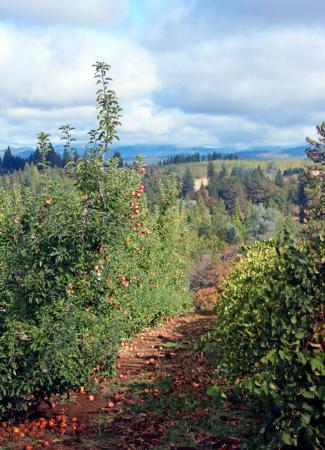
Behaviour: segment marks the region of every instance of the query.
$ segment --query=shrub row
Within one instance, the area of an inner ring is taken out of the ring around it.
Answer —
[[[142,180],[144,169],[140,160],[130,169],[120,169],[114,157],[106,164],[98,158],[89,158],[78,163],[74,187],[68,192],[51,182],[44,171],[44,188],[40,195],[34,195],[26,189],[18,188],[0,193],[0,375],[0,415],[23,409],[54,393],[62,393],[75,388],[90,380],[94,366],[100,364],[104,376],[112,373],[119,342],[162,316],[175,313],[183,309],[188,300],[186,289],[187,246],[183,212],[176,198],[175,180],[168,176],[160,181],[157,207],[149,215]]]
[[[211,392],[223,400],[228,395],[247,393],[257,399],[266,413],[264,423],[260,431],[260,440],[256,448],[267,448],[298,447],[302,449],[322,448],[325,441],[325,366],[324,355],[325,339],[324,278],[321,272],[320,254],[324,255],[324,241],[319,241],[320,253],[311,252],[308,245],[300,246],[290,243],[287,237],[286,244],[280,246],[270,240],[249,246],[221,287],[216,310],[217,317],[216,327],[212,341],[217,352],[218,370],[228,381],[228,388],[223,392],[216,386]]]

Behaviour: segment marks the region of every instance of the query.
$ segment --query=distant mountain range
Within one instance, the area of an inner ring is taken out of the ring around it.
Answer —
[[[213,151],[224,154],[234,153],[241,159],[258,159],[262,160],[269,159],[303,159],[305,156],[305,150],[306,146],[288,147],[290,148],[270,146],[255,147],[243,150],[237,150],[232,148],[192,147],[179,147],[172,145],[147,145],[116,146],[112,148],[112,152],[119,151],[125,161],[130,161],[134,159],[137,154],[142,154],[147,162],[156,162],[178,154],[188,155],[199,152],[202,155],[207,155]],[[19,147],[21,148],[10,147],[13,154],[27,159],[36,148],[26,147]],[[84,154],[85,145],[76,145],[75,147],[80,155]],[[62,154],[63,152],[63,145],[54,145],[55,150]],[[0,151],[0,157],[2,157],[5,150],[3,147]]]

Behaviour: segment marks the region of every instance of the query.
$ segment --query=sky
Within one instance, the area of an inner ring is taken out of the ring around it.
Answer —
[[[122,126],[119,131],[121,145],[169,144],[184,147],[197,146],[240,149],[270,145],[288,146],[303,145],[306,135],[313,136],[317,124],[325,120],[325,4],[322,0],[175,0],[0,0],[0,146],[35,146],[37,134],[41,131],[50,132],[54,144],[60,142],[59,126],[69,122],[75,127],[78,142],[86,142],[88,130],[96,127],[95,85],[93,63],[103,61],[111,65],[112,88],[116,91],[122,110]]]

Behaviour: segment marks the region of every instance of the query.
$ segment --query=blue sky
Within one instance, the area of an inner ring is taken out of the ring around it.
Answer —
[[[325,4],[324,0],[216,0],[0,0],[0,147],[34,145],[38,131],[51,132],[53,142],[59,142],[58,126],[68,122],[75,126],[78,139],[85,142],[87,130],[94,128],[96,122],[95,93],[92,64],[97,60],[104,60],[112,66],[113,87],[118,95],[123,111],[120,144],[171,144],[182,146],[232,147],[236,149],[267,145],[293,146],[303,143],[306,135],[313,135],[315,125],[325,120]]]

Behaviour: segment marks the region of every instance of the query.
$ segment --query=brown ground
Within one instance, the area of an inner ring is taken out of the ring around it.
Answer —
[[[1,449],[23,449],[27,442],[32,444],[34,449],[44,448],[44,439],[49,440],[49,450],[102,449],[157,449],[230,449],[235,450],[240,448],[240,438],[232,430],[241,428],[242,417],[236,417],[236,412],[232,413],[232,404],[226,405],[225,414],[217,417],[209,399],[206,394],[206,389],[211,383],[214,367],[202,353],[191,351],[192,344],[213,327],[214,315],[190,314],[168,319],[155,328],[146,329],[129,343],[122,344],[117,364],[117,374],[116,379],[101,386],[98,392],[93,392],[94,400],[89,400],[89,394],[72,394],[69,402],[60,403],[53,409],[44,406],[40,414],[48,420],[52,417],[57,421],[53,430],[45,429],[45,435],[34,439],[8,440]],[[62,419],[69,425],[67,429],[59,430],[59,420],[62,415],[67,416]],[[71,421],[73,417],[76,422]]]
[[[166,375],[171,375],[173,379],[173,385],[172,390],[179,390],[180,386],[203,383],[200,374],[204,367],[188,366],[184,359],[184,350],[179,347],[188,345],[193,338],[202,335],[211,328],[213,317],[193,314],[186,316],[168,319],[156,329],[147,329],[139,335],[135,337],[131,343],[122,346],[117,363],[117,376],[118,384],[107,390],[108,396],[94,393],[95,401],[89,401],[87,395],[79,394],[71,404],[64,405],[62,409],[68,416],[76,416],[82,424],[86,424],[86,431],[81,435],[79,444],[71,437],[63,437],[63,442],[57,442],[55,447],[59,450],[84,447],[94,449],[142,449],[157,448],[167,428],[174,425],[166,414],[163,418],[164,411],[148,412],[146,404],[160,397],[157,386]],[[108,401],[112,401],[116,406],[112,408],[107,408]],[[121,402],[116,402],[116,395],[121,395]]]

